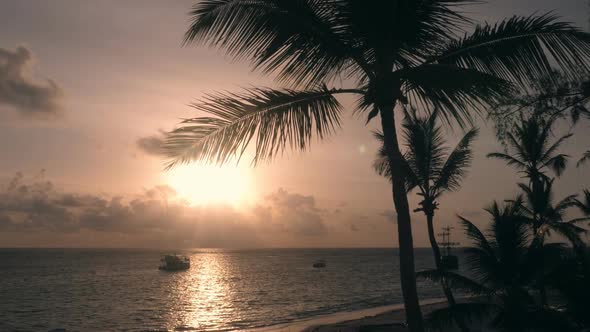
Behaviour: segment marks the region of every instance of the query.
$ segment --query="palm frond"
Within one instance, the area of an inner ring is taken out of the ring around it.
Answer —
[[[539,161],[544,162],[548,161],[551,157],[563,143],[566,140],[573,136],[573,134],[569,134],[561,137],[557,140],[549,147],[544,150],[544,153],[541,157]]]
[[[458,33],[471,21],[458,10],[459,5],[471,3],[473,1],[457,0],[413,1],[345,1],[340,0],[332,2],[339,8],[336,16],[343,18],[340,22],[350,39],[362,50],[371,64],[384,60],[388,61],[392,60],[396,66],[403,67],[417,63],[423,59],[426,49],[442,43]]]
[[[544,164],[544,165],[550,169],[558,176],[560,176],[566,168],[567,166],[567,162],[569,158],[569,156],[565,154],[559,154],[555,156],[553,156],[547,160]]]
[[[566,238],[570,241],[575,248],[583,248],[585,245],[584,241],[581,237],[581,235],[587,233],[587,230],[578,226],[577,226],[572,223],[554,222],[546,226],[550,227],[550,228]]]
[[[584,222],[590,221],[590,216],[588,217],[580,217],[571,219],[567,221],[568,223],[575,224],[579,223]]]
[[[456,121],[462,127],[473,123],[473,112],[483,111],[487,105],[497,102],[505,95],[512,93],[512,84],[504,79],[477,70],[442,64],[424,64],[416,67],[408,68],[392,73],[395,79],[401,79],[404,83],[403,91],[407,94],[411,104],[426,109],[436,109],[448,125]]]
[[[516,126],[515,131],[506,133],[506,142],[508,146],[507,153],[492,153],[487,156],[504,160],[508,165],[513,166],[524,173],[532,182],[549,179],[545,173],[547,168],[554,172],[558,176],[562,174],[567,165],[568,155],[562,154],[556,154],[557,150],[565,140],[572,136],[566,135],[561,137],[550,145],[551,129],[555,121],[545,121],[535,116],[532,116]]]
[[[389,161],[386,150],[383,144],[384,138],[382,132],[373,132],[375,138],[381,143],[381,147],[378,152],[377,155],[372,164],[373,168],[377,174],[386,178],[390,180],[392,175]],[[417,176],[410,166],[407,161],[407,154],[405,154],[403,162],[403,173],[405,181],[406,191],[408,192],[415,188],[415,187],[419,185],[419,180]]]
[[[416,115],[415,110],[412,112],[407,112],[403,124],[403,134],[407,150],[405,157],[407,163],[415,175],[419,184],[425,189],[436,174],[444,162],[444,156],[447,149],[444,146],[444,139],[442,133],[441,127],[437,125],[437,111],[426,117],[420,117]]]
[[[460,216],[458,217],[468,239],[472,241],[473,245],[464,249],[464,253],[466,254],[466,265],[471,274],[475,276],[477,280],[485,284],[489,281],[494,279],[492,274],[500,268],[493,247],[481,231],[470,221]]]
[[[473,151],[471,148],[472,141],[478,136],[478,128],[473,128],[466,133],[448,157],[445,163],[441,169],[435,184],[436,190],[442,189],[454,191],[458,189],[461,181],[467,174],[467,169],[471,164],[473,157]]]
[[[560,213],[565,212],[566,209],[573,207],[575,207],[577,203],[577,194],[571,194],[573,195],[569,195],[557,202],[553,208],[556,211]]]
[[[488,159],[489,158],[493,158],[500,159],[506,161],[508,165],[512,165],[516,166],[520,168],[525,168],[526,164],[522,161],[516,158],[504,153],[491,153],[487,154]]]
[[[576,166],[579,167],[581,166],[590,159],[590,150],[589,150],[585,152],[582,157],[577,163]]]
[[[533,158],[534,152],[530,152],[530,145],[539,146],[539,149],[543,145],[536,132],[536,128],[527,121],[518,126],[515,133],[511,132],[507,133],[507,140],[509,147],[513,150],[516,157],[525,162],[530,162]],[[531,122],[535,122],[532,119]],[[531,126],[533,128],[531,131]]]
[[[497,259],[501,262],[502,268],[507,271],[511,271],[516,274],[528,252],[529,236],[527,222],[520,213],[521,210],[520,205],[508,203],[501,209],[494,209],[492,213],[493,222],[491,225],[491,233]]]
[[[329,90],[323,86],[313,90],[303,91],[263,89],[249,89],[240,94],[222,93],[207,96],[192,106],[199,111],[205,112],[211,116],[193,118],[182,121],[179,127],[168,134],[163,147],[170,160],[167,167],[172,167],[179,163],[187,163],[191,161],[202,161],[223,164],[234,158],[240,158],[252,139],[255,138],[255,153],[253,162],[271,159],[288,148],[305,151],[314,135],[321,139],[333,133],[340,124],[340,105],[333,95],[338,93],[355,92],[348,90]]]
[[[589,216],[590,216],[590,190],[585,189],[583,193],[583,201],[576,199],[576,206],[584,215]]]
[[[322,82],[342,72],[358,72],[359,67],[366,71],[368,66],[360,51],[346,39],[345,26],[341,23],[336,2],[330,1],[308,0],[303,1],[259,0],[204,0],[198,2],[191,12],[191,24],[185,35],[185,43],[195,42],[225,49],[232,56],[238,59],[251,59],[256,67],[266,72],[278,72],[280,81],[291,82],[297,85]]]
[[[443,50],[434,50],[438,53],[430,60],[438,63],[451,64],[467,68],[473,68],[513,82],[526,83],[545,77],[552,69],[550,64],[553,60],[568,77],[578,77],[588,72],[588,58],[590,54],[590,35],[583,31],[567,23],[559,22],[557,17],[551,14],[523,17],[515,16],[493,25],[478,25],[473,33],[450,43]]]

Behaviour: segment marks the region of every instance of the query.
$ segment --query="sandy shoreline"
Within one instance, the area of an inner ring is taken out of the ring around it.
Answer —
[[[392,331],[408,331],[403,325],[405,318],[403,304],[391,305],[354,311],[342,312],[312,318],[296,322],[262,328],[247,330],[249,332],[355,332],[360,330],[361,328],[370,326],[376,329],[383,325],[383,330]],[[425,315],[432,310],[446,305],[446,300],[442,299],[430,299],[421,301],[422,308]]]

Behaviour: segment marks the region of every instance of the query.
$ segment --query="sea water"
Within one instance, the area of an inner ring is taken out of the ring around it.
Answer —
[[[222,331],[248,329],[288,323],[330,313],[356,310],[401,303],[402,297],[399,279],[399,263],[397,249],[278,249],[244,250],[201,249],[177,251],[190,257],[192,265],[189,271],[169,272],[158,270],[159,260],[164,251],[136,249],[0,249],[0,331],[47,331],[60,328],[69,331]],[[431,249],[415,249],[416,270],[429,268],[433,265]],[[439,287],[427,281],[418,281],[419,294],[422,299],[442,297]],[[327,266],[321,269],[313,268],[311,264],[320,259],[326,260]]]

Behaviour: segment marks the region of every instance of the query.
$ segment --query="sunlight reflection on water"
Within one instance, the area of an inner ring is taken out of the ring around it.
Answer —
[[[233,305],[233,298],[232,285],[228,281],[230,273],[227,260],[223,253],[212,251],[191,255],[191,267],[189,271],[173,273],[175,281],[171,286],[169,300],[175,309],[168,321],[167,329],[185,329],[208,330],[223,325],[229,318],[234,319],[238,316]]]

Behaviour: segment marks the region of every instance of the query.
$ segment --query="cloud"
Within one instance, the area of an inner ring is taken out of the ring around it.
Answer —
[[[61,109],[62,90],[56,82],[50,79],[45,80],[44,82],[35,80],[30,74],[33,60],[33,54],[27,47],[19,46],[13,51],[9,49],[0,48],[0,106],[3,105],[11,107],[21,115],[27,117],[53,117],[58,114]]]
[[[238,211],[226,205],[194,206],[179,198],[174,190],[167,186],[157,186],[130,197],[82,194],[61,190],[50,181],[45,180],[43,171],[39,176],[29,180],[19,172],[0,190],[0,233],[38,234],[43,233],[79,235],[90,232],[99,236],[106,234],[138,241],[127,245],[179,247],[243,247],[296,245],[307,239],[314,239],[329,232],[322,217],[326,210],[318,208],[314,197],[291,193],[281,189],[269,195],[250,210]]]
[[[37,181],[32,184],[23,184],[23,173],[17,173],[15,177],[10,181],[5,191],[0,194],[0,231],[39,231],[72,232],[78,229],[77,222],[75,216],[67,207],[54,202],[51,194],[53,190],[53,184],[48,181]]]
[[[271,205],[265,208],[259,208],[258,211],[260,217],[265,220],[266,224],[283,231],[297,235],[308,236],[318,236],[326,234],[327,228],[323,220],[322,214],[324,211],[316,206],[316,202],[314,197],[290,193],[283,189],[279,190],[266,197],[265,202]]]
[[[137,147],[143,152],[149,155],[158,156],[164,156],[165,154],[162,148],[164,142],[164,138],[162,134],[158,135],[155,135],[139,138],[136,142]]]

